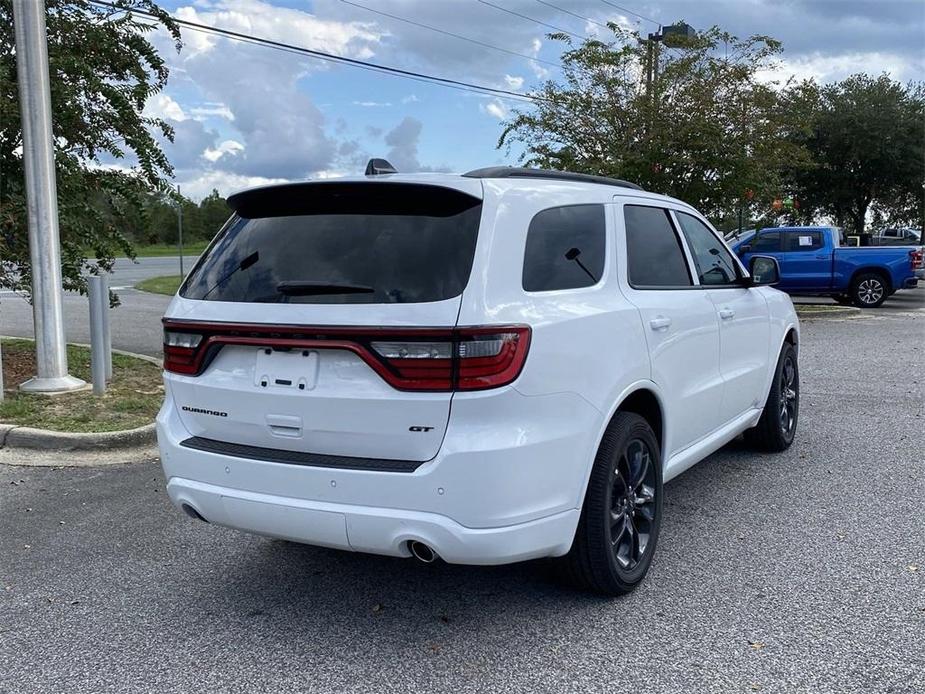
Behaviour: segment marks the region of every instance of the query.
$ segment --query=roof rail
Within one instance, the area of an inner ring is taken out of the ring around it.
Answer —
[[[601,176],[571,172],[519,167],[500,166],[475,169],[461,175],[472,178],[533,178],[593,183],[640,190],[644,190],[641,186],[627,181]]]

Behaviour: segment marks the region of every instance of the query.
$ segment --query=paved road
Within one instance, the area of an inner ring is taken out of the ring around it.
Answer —
[[[798,441],[784,455],[755,455],[735,443],[667,485],[663,532],[651,573],[642,588],[622,600],[606,600],[572,592],[553,583],[540,561],[496,568],[422,566],[412,562],[298,546],[249,536],[190,520],[169,507],[157,466],[146,464],[93,469],[0,468],[0,692],[448,692],[780,692],[912,694],[925,691],[925,442],[922,435],[925,313],[806,322],[802,347],[803,403]],[[880,359],[885,344],[893,357]]]
[[[179,273],[179,257],[158,258],[141,258],[136,264],[126,259],[117,259],[111,281],[111,285],[121,297],[122,305],[112,311],[112,331],[114,348],[156,356],[161,356],[162,334],[160,319],[171,298],[165,296],[138,291],[130,288],[143,279]],[[9,292],[0,292],[0,334],[22,337],[33,337],[32,311],[31,306],[19,296]],[[88,305],[87,298],[76,294],[64,294],[65,333],[69,342],[89,343]],[[187,272],[196,259],[194,255],[184,259]]]

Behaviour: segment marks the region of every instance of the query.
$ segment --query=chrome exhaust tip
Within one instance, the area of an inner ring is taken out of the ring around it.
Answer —
[[[208,522],[198,511],[188,504],[184,503],[181,506],[184,513],[190,517],[208,523]]]
[[[424,543],[419,541],[414,540],[409,542],[409,549],[413,556],[420,561],[427,564],[432,563],[436,560],[437,556],[433,549]]]

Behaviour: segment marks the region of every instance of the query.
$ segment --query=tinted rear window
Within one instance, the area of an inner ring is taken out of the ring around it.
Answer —
[[[539,212],[531,221],[527,236],[521,286],[527,291],[546,291],[584,287],[596,284],[603,274],[605,247],[605,218],[603,205],[590,204],[558,207]]]
[[[282,303],[407,303],[441,301],[460,295],[467,284],[473,260],[481,210],[481,201],[463,193],[435,186],[381,183],[319,184],[253,191],[231,201],[237,212],[189,276],[180,293],[184,298],[219,301]]]

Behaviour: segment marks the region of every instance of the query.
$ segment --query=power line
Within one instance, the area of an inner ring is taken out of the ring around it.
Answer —
[[[537,24],[571,36],[584,41],[585,36],[579,35],[560,27],[555,26],[509,9],[492,3],[485,0],[477,0],[479,3],[514,16],[524,19]]]
[[[621,6],[608,0],[600,0],[605,4],[615,8],[623,12],[630,14],[639,18],[657,25],[661,27],[661,23],[651,18],[647,17],[627,8]]]
[[[260,45],[325,61],[329,61],[376,72],[465,91],[490,94],[498,97],[532,101],[546,101],[543,97],[447,78],[417,72],[328,53],[234,31],[171,17],[177,25],[196,31],[213,34],[255,45]],[[154,13],[134,8],[128,10],[113,3],[102,0],[89,0],[90,4],[160,20]]]
[[[604,24],[589,18],[566,9],[553,4],[544,0],[535,0],[539,3],[561,12],[583,20],[609,30],[611,28]]]
[[[340,0],[342,3],[356,7],[388,18],[432,31],[477,45],[493,50],[514,56],[559,68],[562,68],[561,64],[531,56],[465,36],[429,25],[372,8],[358,3],[351,0]]]

